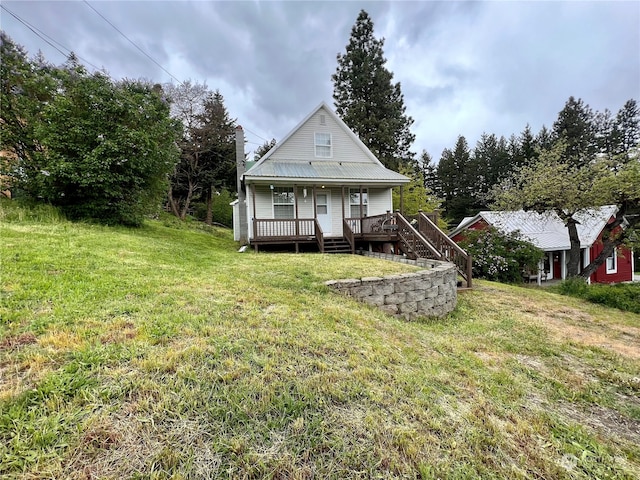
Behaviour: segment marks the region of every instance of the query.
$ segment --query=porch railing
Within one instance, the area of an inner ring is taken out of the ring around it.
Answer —
[[[257,240],[291,239],[312,237],[316,236],[316,220],[312,218],[310,219],[254,219],[254,238]]]
[[[438,227],[424,212],[419,212],[418,217],[418,229],[420,233],[426,237],[429,241],[443,256],[445,260],[455,264],[459,273],[465,281],[468,288],[472,288],[472,257],[468,254],[442,231]]]

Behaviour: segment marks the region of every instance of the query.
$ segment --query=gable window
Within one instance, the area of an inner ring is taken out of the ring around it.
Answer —
[[[615,248],[614,249],[612,253],[609,257],[607,257],[605,262],[606,266],[606,273],[608,274],[612,274],[617,273],[617,252]]]
[[[272,195],[273,205],[274,219],[294,219],[294,192],[293,187],[274,187]]]
[[[322,158],[332,158],[332,139],[330,133],[315,133],[315,156]]]
[[[366,217],[368,214],[368,194],[367,189],[362,189],[362,194],[360,189],[350,188],[349,192],[350,218],[361,218],[361,202],[362,204],[362,217]]]

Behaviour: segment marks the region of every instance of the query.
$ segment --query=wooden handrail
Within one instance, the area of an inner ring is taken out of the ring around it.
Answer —
[[[446,260],[455,264],[459,273],[465,280],[468,288],[472,288],[472,257],[451,239],[441,230],[437,226],[424,212],[419,212],[418,217],[418,229],[443,256]]]
[[[419,232],[399,213],[395,213],[396,223],[398,226],[397,233],[400,246],[408,256],[415,258],[429,258],[439,260],[443,259],[441,253]]]
[[[317,218],[315,218],[314,221],[315,225],[315,229],[316,239],[320,253],[324,253],[324,234]]]
[[[355,253],[355,236],[354,232],[351,227],[350,223],[347,219],[343,219],[343,236],[348,242],[351,248],[352,254]]]

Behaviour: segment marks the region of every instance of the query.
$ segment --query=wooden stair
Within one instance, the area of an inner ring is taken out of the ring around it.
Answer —
[[[340,253],[351,254],[351,247],[348,241],[344,238],[324,238],[324,253]]]

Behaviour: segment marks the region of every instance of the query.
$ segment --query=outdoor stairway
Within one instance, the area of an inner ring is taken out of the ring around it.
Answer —
[[[324,238],[324,253],[344,253],[348,254],[351,253],[351,247],[348,241],[344,238]]]

